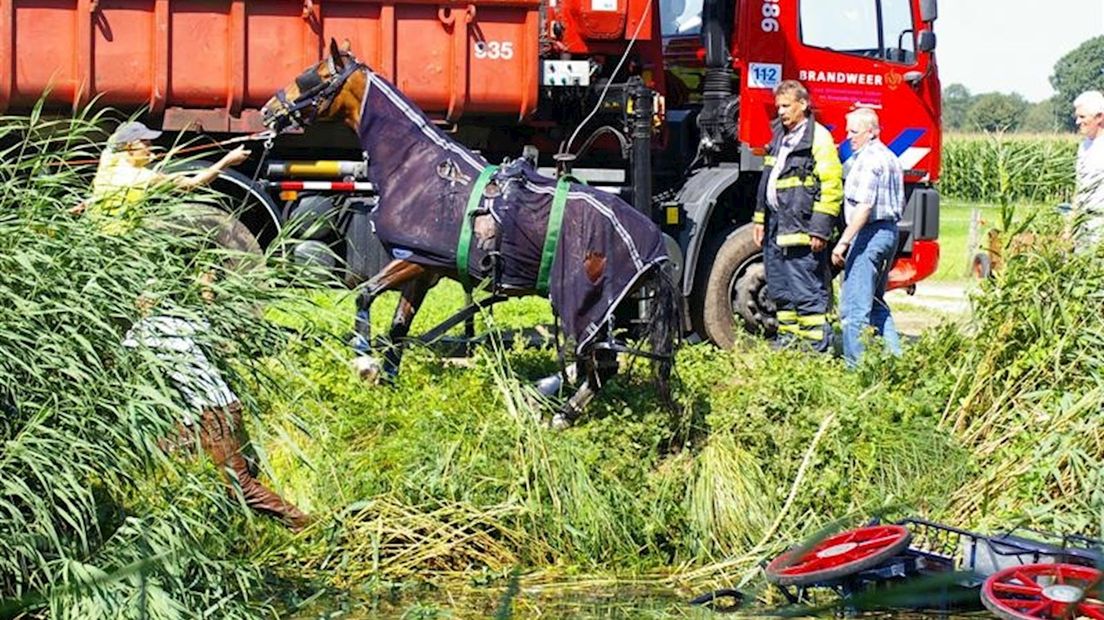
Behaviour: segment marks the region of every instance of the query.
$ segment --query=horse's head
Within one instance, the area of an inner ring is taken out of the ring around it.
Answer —
[[[364,66],[350,51],[348,41],[339,49],[336,40],[331,39],[329,56],[302,72],[294,81],[278,91],[262,108],[263,122],[267,128],[280,132],[293,128],[304,128],[318,119],[333,119],[350,110],[348,88],[349,78]],[[351,109],[356,110],[355,104]]]

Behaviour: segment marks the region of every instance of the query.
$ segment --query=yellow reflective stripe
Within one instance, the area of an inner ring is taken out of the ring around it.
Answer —
[[[779,310],[776,315],[777,318],[780,323],[793,323],[797,321],[798,317],[797,312],[792,310]]]
[[[815,163],[814,172],[820,181],[820,201],[826,204],[836,204],[834,214],[839,214],[839,207],[843,199],[843,169],[839,157],[837,147],[830,133],[826,128],[818,124],[814,128],[814,137],[812,151]]]
[[[796,188],[803,186],[809,188],[815,187],[816,181],[815,177],[809,176],[804,179],[804,181],[798,177],[789,177],[776,180],[776,189],[779,190]]]
[[[783,324],[780,323],[778,327],[778,333],[785,334],[797,334],[799,329],[796,325],[787,323]]]
[[[766,155],[764,158],[764,166],[769,166],[773,167],[776,163],[776,156]]]
[[[816,201],[813,206],[813,211],[835,217],[839,215],[841,208],[841,203],[837,202]]]
[[[765,224],[765,211],[755,211],[753,214],[752,222],[758,224]]]
[[[824,338],[825,334],[823,328],[816,328],[803,330],[795,328],[793,332],[794,333],[799,336],[806,339],[819,341]]]
[[[810,235],[806,233],[792,233],[790,234],[786,234],[778,235],[776,241],[779,246],[786,247],[804,245],[810,245],[811,242]]]
[[[827,321],[827,315],[823,314],[815,314],[811,315],[798,316],[797,319],[798,324],[805,326],[819,326],[825,324]]]

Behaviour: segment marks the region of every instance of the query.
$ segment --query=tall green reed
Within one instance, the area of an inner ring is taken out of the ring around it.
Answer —
[[[38,108],[30,117],[0,117],[0,402],[0,599],[29,601],[37,611],[58,618],[107,618],[254,617],[269,607],[260,587],[266,577],[243,538],[258,527],[226,494],[211,468],[162,451],[158,441],[173,433],[186,408],[168,380],[171,369],[154,356],[122,347],[123,334],[140,315],[136,301],[142,294],[159,299],[155,312],[206,320],[211,329],[200,337],[233,387],[262,384],[276,390],[257,361],[278,351],[286,338],[284,329],[259,317],[257,309],[297,294],[288,284],[308,285],[298,268],[284,261],[276,249],[248,270],[227,269],[229,253],[212,245],[208,233],[165,222],[180,222],[185,197],[157,196],[140,206],[141,224],[125,236],[107,236],[94,220],[67,212],[87,194],[88,170],[67,164],[72,160],[96,159],[102,146],[101,115],[48,119]],[[203,303],[199,274],[217,272],[216,304]],[[248,408],[259,412],[251,392],[240,393]]]

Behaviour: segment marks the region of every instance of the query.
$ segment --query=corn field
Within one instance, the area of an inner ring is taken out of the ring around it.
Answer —
[[[1078,141],[1073,135],[1045,134],[1033,135],[1019,134],[949,134],[943,137],[942,172],[939,186],[943,195],[950,198],[996,204],[1015,202],[1055,203],[1070,201],[1074,187],[1074,168]]]

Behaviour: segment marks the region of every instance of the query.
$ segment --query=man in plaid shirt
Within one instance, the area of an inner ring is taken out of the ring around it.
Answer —
[[[888,350],[896,355],[900,355],[900,342],[890,310],[884,298],[889,271],[898,246],[898,223],[904,208],[903,172],[897,157],[879,140],[880,126],[877,114],[872,109],[860,108],[848,114],[846,128],[855,154],[844,184],[844,216],[847,225],[832,253],[833,265],[845,267],[840,309],[844,360],[849,367],[856,367],[863,352],[862,334],[871,326],[881,335]]]

